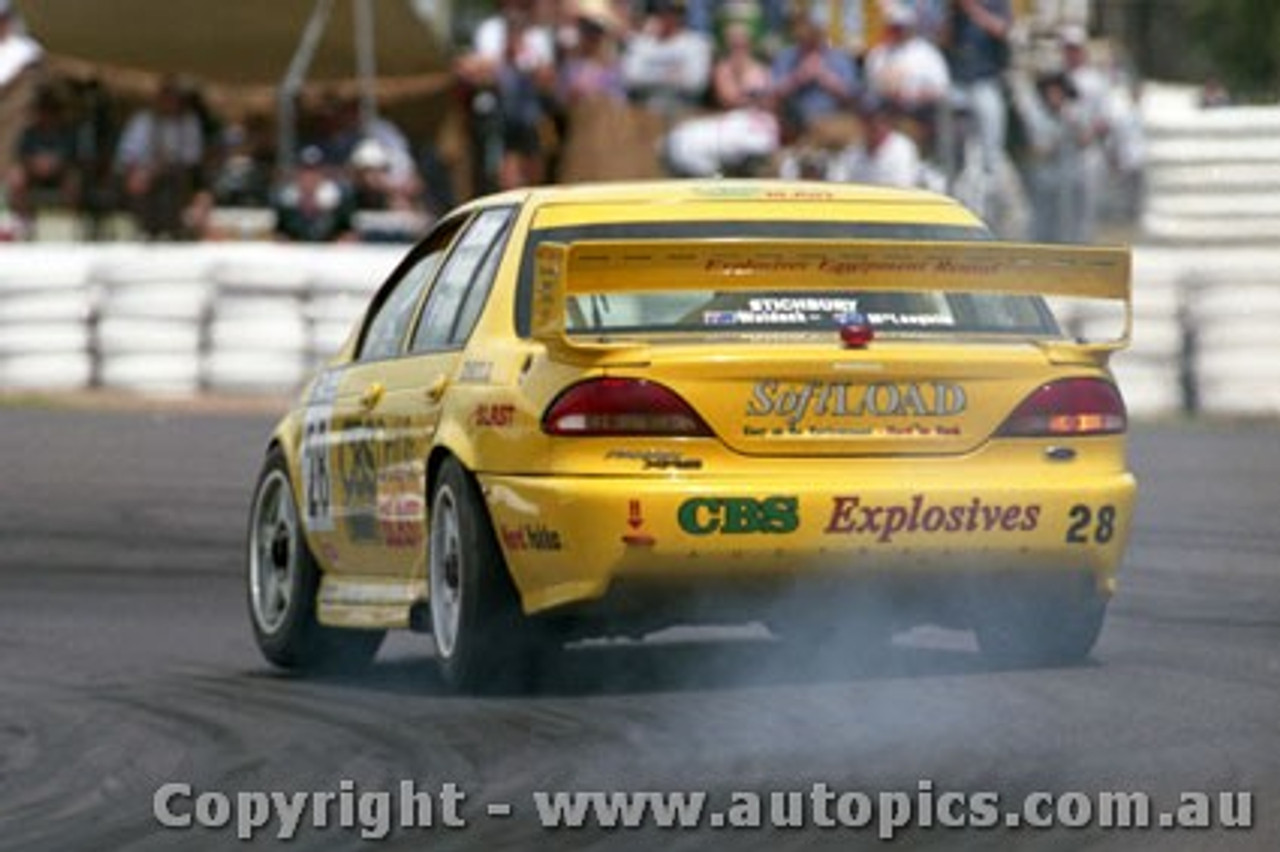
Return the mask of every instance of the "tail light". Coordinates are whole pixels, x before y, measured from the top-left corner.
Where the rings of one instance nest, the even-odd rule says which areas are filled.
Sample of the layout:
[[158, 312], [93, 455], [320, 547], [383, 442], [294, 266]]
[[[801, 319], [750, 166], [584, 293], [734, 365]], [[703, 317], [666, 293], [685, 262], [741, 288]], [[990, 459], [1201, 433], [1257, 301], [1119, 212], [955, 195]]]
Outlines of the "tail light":
[[684, 437], [711, 436], [711, 431], [702, 419], [683, 399], [664, 386], [644, 380], [617, 378], [599, 378], [581, 382], [563, 391], [543, 415], [542, 426], [546, 434], [563, 436], [679, 436]]
[[1118, 389], [1111, 382], [1090, 378], [1058, 380], [1042, 386], [1025, 399], [1005, 422], [997, 434], [1003, 437], [1027, 437], [1078, 436], [1123, 433], [1127, 427], [1127, 416], [1125, 406]]

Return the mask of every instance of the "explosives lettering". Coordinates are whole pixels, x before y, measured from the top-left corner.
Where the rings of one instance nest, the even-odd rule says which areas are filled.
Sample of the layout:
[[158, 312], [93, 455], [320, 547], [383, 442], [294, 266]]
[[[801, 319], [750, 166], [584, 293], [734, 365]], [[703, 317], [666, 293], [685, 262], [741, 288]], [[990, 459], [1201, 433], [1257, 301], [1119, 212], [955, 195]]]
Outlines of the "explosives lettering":
[[978, 496], [959, 504], [935, 505], [924, 495], [916, 494], [906, 504], [880, 505], [865, 503], [858, 495], [833, 497], [832, 515], [823, 531], [828, 534], [864, 535], [880, 543], [889, 544], [898, 533], [924, 533], [938, 535], [952, 535], [968, 533], [1009, 533], [1032, 532], [1038, 528], [1042, 508], [1039, 504], [988, 503]]

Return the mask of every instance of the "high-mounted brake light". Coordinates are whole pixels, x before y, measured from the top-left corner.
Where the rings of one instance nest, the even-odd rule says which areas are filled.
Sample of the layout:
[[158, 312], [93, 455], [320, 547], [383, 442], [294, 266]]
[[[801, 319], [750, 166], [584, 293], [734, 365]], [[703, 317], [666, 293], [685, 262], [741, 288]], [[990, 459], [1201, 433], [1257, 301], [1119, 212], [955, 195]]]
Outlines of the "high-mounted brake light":
[[997, 434], [1006, 437], [1079, 436], [1123, 433], [1127, 427], [1127, 415], [1123, 399], [1114, 384], [1100, 379], [1078, 378], [1056, 381], [1043, 385], [1024, 400], [1006, 421]]
[[667, 387], [646, 380], [618, 378], [599, 378], [584, 381], [565, 390], [549, 407], [542, 419], [543, 432], [551, 435], [570, 436], [626, 436], [630, 435], [695, 437], [712, 435], [711, 431], [699, 415], [682, 399]]

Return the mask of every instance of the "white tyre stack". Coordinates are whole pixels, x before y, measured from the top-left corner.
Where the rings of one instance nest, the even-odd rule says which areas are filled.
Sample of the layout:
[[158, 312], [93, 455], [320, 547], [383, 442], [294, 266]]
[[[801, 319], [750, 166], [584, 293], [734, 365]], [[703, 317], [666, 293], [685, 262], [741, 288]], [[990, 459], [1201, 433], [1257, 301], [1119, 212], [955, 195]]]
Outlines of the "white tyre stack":
[[1133, 325], [1131, 346], [1113, 357], [1112, 366], [1131, 414], [1142, 416], [1156, 416], [1174, 414], [1183, 410], [1186, 402], [1183, 384], [1183, 324], [1180, 314], [1184, 284], [1177, 267], [1165, 262], [1169, 258], [1138, 250], [1135, 254], [1133, 290]]
[[75, 251], [62, 250], [57, 253], [24, 247], [6, 248], [7, 261], [0, 269], [0, 390], [76, 390], [88, 387], [94, 377], [89, 323], [93, 310], [93, 294], [90, 282], [88, 255]]
[[211, 296], [207, 256], [185, 247], [156, 248], [119, 258], [106, 257], [97, 271], [101, 294], [101, 308], [97, 331], [97, 343], [101, 361], [101, 382], [103, 387], [147, 394], [193, 394], [201, 388], [200, 363], [202, 327]]
[[1197, 298], [1195, 312], [1198, 335], [1196, 365], [1199, 378], [1201, 403], [1205, 411], [1235, 415], [1280, 415], [1280, 279], [1270, 282], [1222, 281], [1203, 289]]
[[371, 298], [406, 252], [403, 247], [362, 246], [344, 247], [329, 254], [322, 268], [316, 267], [305, 315], [308, 323], [310, 357], [313, 366], [318, 366], [333, 356], [354, 332]]
[[302, 308], [308, 285], [308, 272], [304, 267], [275, 253], [259, 257], [245, 256], [220, 264], [214, 271], [216, 295], [208, 332], [208, 348], [204, 362], [204, 377], [210, 390], [243, 393], [281, 393], [296, 390], [306, 378], [308, 338]]

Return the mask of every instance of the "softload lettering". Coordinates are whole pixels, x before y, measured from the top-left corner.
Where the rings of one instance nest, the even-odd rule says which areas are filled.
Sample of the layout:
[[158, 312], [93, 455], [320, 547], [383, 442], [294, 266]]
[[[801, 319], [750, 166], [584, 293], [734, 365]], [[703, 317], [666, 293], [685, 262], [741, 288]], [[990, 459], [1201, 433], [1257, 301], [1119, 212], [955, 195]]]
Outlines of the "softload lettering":
[[946, 382], [916, 383], [875, 383], [861, 385], [839, 382], [813, 381], [802, 383], [786, 383], [775, 380], [764, 380], [755, 383], [745, 413], [747, 418], [784, 417], [791, 429], [810, 416], [838, 418], [877, 417], [945, 417], [960, 414], [967, 409], [967, 397], [963, 386]]
[[681, 529], [688, 534], [700, 536], [715, 534], [784, 534], [793, 532], [799, 527], [798, 497], [772, 496], [764, 499], [746, 498], [717, 498], [697, 497], [684, 501], [678, 509], [677, 519]]
[[889, 543], [900, 533], [956, 534], [975, 533], [1021, 533], [1036, 531], [1043, 508], [1038, 504], [988, 503], [976, 496], [965, 503], [941, 505], [933, 503], [924, 495], [913, 495], [906, 504], [880, 505], [865, 503], [860, 496], [834, 496], [831, 516], [824, 532], [828, 534], [866, 535], [881, 543]]

